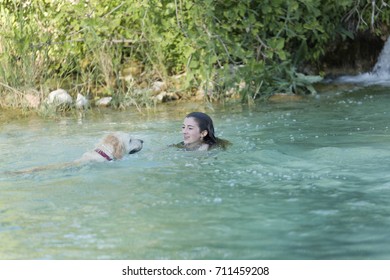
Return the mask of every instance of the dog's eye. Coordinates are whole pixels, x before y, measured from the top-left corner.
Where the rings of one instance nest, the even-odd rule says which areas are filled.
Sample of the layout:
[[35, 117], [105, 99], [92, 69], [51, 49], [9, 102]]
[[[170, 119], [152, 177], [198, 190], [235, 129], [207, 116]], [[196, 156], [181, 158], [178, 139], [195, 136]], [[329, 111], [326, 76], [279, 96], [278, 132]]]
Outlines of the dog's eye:
[[130, 139], [129, 142], [130, 144], [132, 141], [132, 139]]

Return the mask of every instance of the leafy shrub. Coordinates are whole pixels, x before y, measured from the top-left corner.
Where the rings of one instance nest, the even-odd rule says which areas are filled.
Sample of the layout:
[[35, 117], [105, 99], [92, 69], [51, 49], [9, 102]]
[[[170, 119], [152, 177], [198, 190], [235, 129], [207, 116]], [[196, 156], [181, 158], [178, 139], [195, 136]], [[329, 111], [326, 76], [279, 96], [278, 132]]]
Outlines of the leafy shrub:
[[[14, 94], [27, 88], [38, 88], [44, 92], [57, 87], [67, 87], [70, 92], [84, 92], [94, 97], [107, 95], [116, 96], [116, 100], [138, 100], [132, 94], [158, 80], [173, 84], [173, 76], [185, 73], [186, 78], [179, 87], [171, 87], [170, 91], [180, 91], [182, 96], [189, 96], [201, 90], [207, 100], [219, 100], [239, 95], [242, 100], [252, 99], [278, 92], [311, 93], [310, 80], [304, 78], [297, 72], [304, 63], [316, 63], [335, 38], [352, 38], [357, 31], [369, 29], [379, 35], [389, 32], [383, 27], [390, 22], [390, 8], [385, 2], [344, 0], [337, 1], [323, 0], [245, 0], [241, 1], [229, 0], [130, 0], [126, 1], [114, 0], [109, 1], [89, 0], [0, 0], [0, 96]], [[142, 69], [137, 75], [123, 77], [124, 69], [136, 66]], [[143, 97], [154, 97], [149, 93], [142, 97], [142, 103], [146, 103]]]

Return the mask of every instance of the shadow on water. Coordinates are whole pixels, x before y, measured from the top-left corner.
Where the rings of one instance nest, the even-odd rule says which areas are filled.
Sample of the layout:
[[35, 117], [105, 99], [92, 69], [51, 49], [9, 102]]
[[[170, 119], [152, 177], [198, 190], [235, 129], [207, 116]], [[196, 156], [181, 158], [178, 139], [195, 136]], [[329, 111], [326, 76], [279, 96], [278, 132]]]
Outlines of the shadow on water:
[[[215, 105], [212, 111], [209, 107], [191, 104], [172, 105], [150, 113], [104, 111], [79, 118], [71, 116], [47, 120], [33, 118], [4, 122], [0, 128], [1, 163], [0, 192], [0, 259], [388, 259], [390, 250], [388, 231], [390, 224], [390, 177], [388, 167], [390, 163], [389, 132], [390, 97], [386, 88], [366, 87], [352, 92], [326, 93], [294, 103], [259, 103], [252, 107]], [[15, 176], [2, 174], [7, 171], [42, 165], [72, 161], [91, 148], [104, 134], [115, 130], [129, 131], [135, 136], [144, 140], [144, 150], [119, 161], [79, 166]], [[195, 110], [206, 111], [213, 117], [217, 135], [234, 143], [227, 152], [213, 151], [209, 153], [182, 152], [167, 146], [182, 140], [180, 130], [185, 114]]]

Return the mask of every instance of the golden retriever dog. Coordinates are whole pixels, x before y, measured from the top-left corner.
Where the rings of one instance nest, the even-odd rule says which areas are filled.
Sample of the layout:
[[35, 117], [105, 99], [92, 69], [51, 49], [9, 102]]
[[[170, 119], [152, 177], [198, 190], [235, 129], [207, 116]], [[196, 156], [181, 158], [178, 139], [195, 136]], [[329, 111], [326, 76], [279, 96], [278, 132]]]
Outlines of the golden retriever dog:
[[81, 158], [75, 161], [75, 163], [94, 162], [98, 162], [111, 161], [121, 159], [124, 155], [128, 154], [132, 154], [137, 152], [141, 150], [143, 146], [143, 140], [133, 138], [130, 134], [122, 132], [114, 132], [104, 137], [102, 141], [96, 146], [94, 150], [84, 153]]
[[87, 163], [90, 162], [100, 162], [113, 161], [121, 159], [128, 154], [133, 154], [140, 151], [143, 147], [143, 140], [138, 139], [134, 138], [129, 134], [124, 132], [113, 132], [103, 138], [100, 143], [98, 143], [94, 149], [83, 154], [82, 157], [72, 162], [56, 164], [54, 164], [17, 171], [11, 172], [8, 173], [17, 174], [31, 173], [33, 172], [46, 170], [63, 168]]

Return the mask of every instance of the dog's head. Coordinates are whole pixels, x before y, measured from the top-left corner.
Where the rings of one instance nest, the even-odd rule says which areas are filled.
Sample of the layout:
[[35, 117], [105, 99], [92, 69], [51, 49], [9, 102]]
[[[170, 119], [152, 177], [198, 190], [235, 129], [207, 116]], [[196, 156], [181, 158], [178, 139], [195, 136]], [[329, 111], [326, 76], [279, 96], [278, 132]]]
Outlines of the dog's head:
[[104, 145], [108, 145], [112, 147], [112, 156], [116, 159], [120, 159], [126, 154], [133, 154], [140, 151], [141, 150], [143, 146], [143, 142], [142, 140], [133, 138], [130, 134], [122, 132], [116, 132], [110, 134], [104, 138], [103, 143]]

